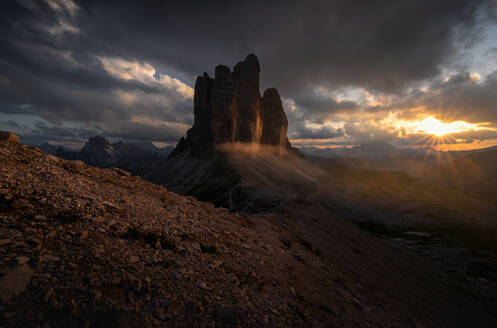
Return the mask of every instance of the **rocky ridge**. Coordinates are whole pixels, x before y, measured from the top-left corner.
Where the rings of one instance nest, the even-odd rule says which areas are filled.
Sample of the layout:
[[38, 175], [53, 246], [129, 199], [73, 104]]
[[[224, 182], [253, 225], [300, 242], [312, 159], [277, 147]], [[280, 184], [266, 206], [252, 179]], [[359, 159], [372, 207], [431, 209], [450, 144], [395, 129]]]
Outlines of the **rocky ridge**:
[[[102, 136], [93, 136], [88, 140], [80, 151], [75, 151], [67, 150], [59, 146], [53, 154], [59, 157], [70, 160], [80, 160], [87, 164], [102, 168], [117, 167], [130, 172], [133, 175], [143, 175], [156, 169], [167, 159], [168, 153], [162, 150], [161, 152], [151, 144], [146, 148], [147, 144], [144, 144], [145, 147], [120, 141], [111, 143]], [[50, 145], [41, 145], [46, 150], [50, 150]]]

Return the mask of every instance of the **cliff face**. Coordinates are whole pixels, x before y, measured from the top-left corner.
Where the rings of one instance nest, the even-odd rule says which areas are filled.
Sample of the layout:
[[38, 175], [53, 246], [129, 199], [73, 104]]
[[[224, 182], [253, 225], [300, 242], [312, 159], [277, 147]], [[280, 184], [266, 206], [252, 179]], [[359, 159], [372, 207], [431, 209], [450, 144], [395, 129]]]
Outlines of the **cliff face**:
[[261, 141], [263, 144], [285, 146], [290, 145], [287, 141], [287, 137], [288, 121], [284, 111], [278, 91], [274, 88], [270, 88], [265, 91], [262, 99], [264, 127], [262, 131]]
[[187, 134], [186, 139], [182, 138], [170, 157], [173, 157], [189, 148], [194, 156], [198, 156], [210, 151], [218, 144], [238, 142], [264, 144], [289, 148], [290, 145], [286, 136], [288, 123], [278, 91], [273, 88], [266, 90], [262, 99], [259, 92], [259, 80], [260, 68], [258, 60], [254, 54], [250, 54], [235, 66], [232, 73], [229, 67], [222, 65], [216, 67], [214, 79], [210, 77], [205, 73], [197, 78], [195, 86], [194, 105], [194, 124]]

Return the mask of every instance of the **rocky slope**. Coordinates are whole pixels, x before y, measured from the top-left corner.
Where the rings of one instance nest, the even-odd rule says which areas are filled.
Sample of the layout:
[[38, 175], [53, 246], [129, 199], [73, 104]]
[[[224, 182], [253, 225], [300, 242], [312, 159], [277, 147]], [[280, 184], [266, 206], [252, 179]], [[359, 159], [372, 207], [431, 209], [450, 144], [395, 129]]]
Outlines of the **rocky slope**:
[[38, 326], [65, 327], [70, 325], [89, 327], [183, 326], [320, 327], [338, 326], [347, 327], [493, 327], [496, 319], [484, 311], [482, 305], [470, 296], [462, 296], [444, 286], [428, 268], [381, 244], [324, 209], [296, 205], [285, 213], [260, 215], [235, 214], [191, 198], [177, 195], [118, 169], [97, 169], [80, 162], [66, 161], [18, 143], [0, 141], [0, 312], [3, 327]]

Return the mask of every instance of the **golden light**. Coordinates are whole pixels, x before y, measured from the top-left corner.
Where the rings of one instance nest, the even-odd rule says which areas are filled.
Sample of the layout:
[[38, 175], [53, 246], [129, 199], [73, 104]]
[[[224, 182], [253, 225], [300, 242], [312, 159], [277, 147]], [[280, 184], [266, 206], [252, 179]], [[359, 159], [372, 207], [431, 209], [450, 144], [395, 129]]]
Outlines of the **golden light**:
[[417, 133], [422, 133], [429, 134], [437, 136], [441, 136], [449, 134], [468, 131], [476, 129], [479, 125], [469, 123], [464, 121], [455, 121], [448, 123], [443, 122], [439, 120], [434, 117], [428, 117], [423, 120], [418, 122], [414, 122], [413, 126]]
[[[487, 131], [497, 131], [497, 130], [489, 126], [490, 123], [485, 122], [475, 123], [471, 123], [461, 120], [445, 122], [438, 119], [433, 115], [426, 116], [422, 116], [417, 120], [399, 120], [395, 114], [391, 114], [384, 120], [381, 123], [387, 126], [390, 126], [398, 132], [398, 137], [408, 139], [415, 136], [412, 140], [412, 146], [418, 146], [427, 147], [432, 149], [445, 150], [454, 150], [468, 144], [464, 139], [458, 139], [461, 133], [486, 130]], [[471, 149], [479, 147], [472, 140]]]

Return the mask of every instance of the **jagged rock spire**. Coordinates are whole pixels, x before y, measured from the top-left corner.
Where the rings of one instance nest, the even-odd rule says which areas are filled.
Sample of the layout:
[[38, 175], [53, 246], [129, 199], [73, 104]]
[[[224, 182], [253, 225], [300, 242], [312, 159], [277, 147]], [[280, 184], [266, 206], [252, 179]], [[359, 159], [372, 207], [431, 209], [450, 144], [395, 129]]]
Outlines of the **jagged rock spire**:
[[220, 65], [215, 68], [215, 77], [211, 78], [207, 73], [197, 77], [195, 85], [194, 104], [194, 124], [187, 134], [186, 139], [182, 138], [170, 157], [174, 157], [177, 154], [187, 149], [191, 150], [193, 155], [200, 155], [213, 149], [215, 145], [234, 142], [259, 143], [288, 148], [290, 145], [286, 136], [288, 123], [278, 91], [273, 88], [266, 90], [262, 99], [259, 90], [259, 83], [260, 65], [256, 55], [251, 54], [234, 66], [233, 73], [228, 66]]

